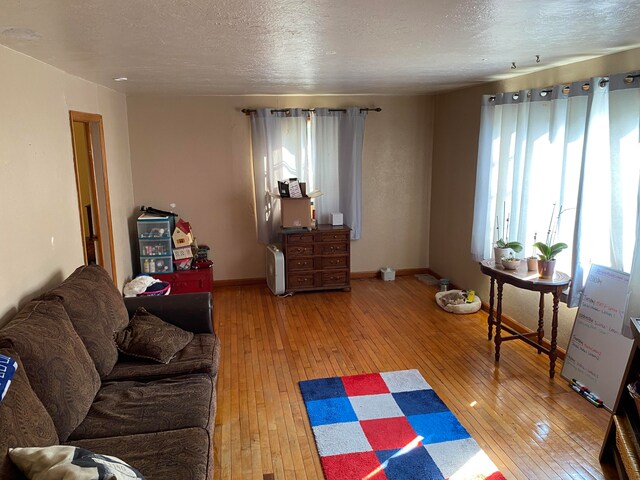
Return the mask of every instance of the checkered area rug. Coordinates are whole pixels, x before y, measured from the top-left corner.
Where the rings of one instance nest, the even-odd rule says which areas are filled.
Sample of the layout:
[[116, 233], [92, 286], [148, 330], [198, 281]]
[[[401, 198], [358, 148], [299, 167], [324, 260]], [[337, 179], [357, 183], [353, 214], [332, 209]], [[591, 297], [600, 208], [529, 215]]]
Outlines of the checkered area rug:
[[302, 381], [299, 383], [325, 475], [327, 480], [345, 480], [362, 479], [371, 480], [443, 479], [504, 480], [503, 476], [416, 369]]

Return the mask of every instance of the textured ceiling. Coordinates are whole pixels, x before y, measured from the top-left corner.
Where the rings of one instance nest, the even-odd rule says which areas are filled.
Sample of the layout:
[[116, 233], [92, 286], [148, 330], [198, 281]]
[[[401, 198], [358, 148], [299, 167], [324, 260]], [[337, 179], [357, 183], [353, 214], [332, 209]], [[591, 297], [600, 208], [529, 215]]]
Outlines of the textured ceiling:
[[[437, 92], [620, 51], [640, 45], [640, 5], [638, 1], [586, 2], [582, 0], [555, 2], [532, 0], [317, 0], [99, 0], [2, 0], [0, 8], [0, 44], [62, 69], [67, 72], [123, 92], [198, 95], [255, 94], [400, 94]], [[113, 82], [113, 77], [129, 77], [127, 82]], [[509, 68], [516, 61], [517, 70]]]

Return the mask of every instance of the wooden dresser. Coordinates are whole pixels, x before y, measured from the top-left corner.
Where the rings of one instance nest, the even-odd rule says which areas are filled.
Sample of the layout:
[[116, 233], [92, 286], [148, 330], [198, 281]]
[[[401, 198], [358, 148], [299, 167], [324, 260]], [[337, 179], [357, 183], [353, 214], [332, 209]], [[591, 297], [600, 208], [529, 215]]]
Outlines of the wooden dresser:
[[350, 290], [350, 228], [346, 226], [319, 225], [317, 229], [306, 232], [292, 232], [282, 229], [282, 242], [285, 261], [285, 288], [287, 292], [338, 289]]

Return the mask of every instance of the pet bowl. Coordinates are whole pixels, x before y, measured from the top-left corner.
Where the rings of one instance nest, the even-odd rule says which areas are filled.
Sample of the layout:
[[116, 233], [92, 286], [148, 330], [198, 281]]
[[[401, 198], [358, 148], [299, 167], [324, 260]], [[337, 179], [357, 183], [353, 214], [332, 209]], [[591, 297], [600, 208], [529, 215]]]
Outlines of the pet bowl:
[[521, 259], [511, 259], [503, 258], [501, 261], [503, 267], [507, 270], [513, 270], [517, 269], [520, 264]]

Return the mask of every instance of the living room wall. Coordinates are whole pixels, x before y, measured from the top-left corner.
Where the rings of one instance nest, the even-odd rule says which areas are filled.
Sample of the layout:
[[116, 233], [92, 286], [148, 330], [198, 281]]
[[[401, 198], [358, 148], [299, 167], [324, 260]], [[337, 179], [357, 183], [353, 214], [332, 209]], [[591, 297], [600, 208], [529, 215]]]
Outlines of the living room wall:
[[383, 108], [381, 113], [370, 112], [366, 121], [363, 161], [363, 204], [362, 239], [352, 242], [351, 272], [371, 272], [387, 265], [400, 269], [427, 267], [429, 263], [429, 225], [433, 115], [432, 96], [258, 96], [180, 97], [134, 96], [127, 97], [135, 204], [175, 211], [190, 222], [198, 241], [210, 245], [216, 280], [230, 280], [264, 278], [264, 248], [256, 240], [250, 147], [250, 120], [240, 110], [244, 108], [275, 107], [340, 107], [356, 105]]
[[[480, 273], [479, 267], [471, 258], [470, 251], [474, 196], [481, 95], [530, 88], [536, 88], [582, 80], [595, 76], [619, 73], [640, 69], [640, 48], [614, 54], [479, 86], [436, 96], [435, 102], [432, 205], [430, 232], [430, 267], [441, 275], [449, 278], [456, 284], [462, 287], [476, 290], [482, 299], [488, 301], [489, 279]], [[538, 294], [522, 291], [506, 285], [504, 296], [504, 313], [531, 329], [537, 328]], [[576, 311], [561, 304], [558, 338], [558, 345], [563, 348], [567, 346]], [[548, 296], [546, 318], [551, 318], [551, 300]]]
[[0, 221], [4, 232], [0, 239], [0, 249], [3, 253], [3, 274], [0, 278], [0, 324], [5, 323], [24, 302], [62, 280], [84, 262], [75, 178], [69, 118], [69, 110], [101, 114], [103, 118], [114, 234], [118, 286], [132, 273], [127, 219], [130, 215], [133, 203], [125, 95], [81, 79], [0, 45], [0, 111], [3, 119], [0, 131]]

